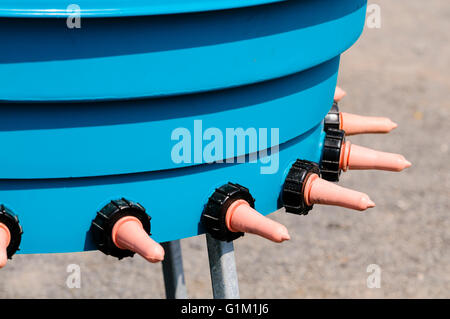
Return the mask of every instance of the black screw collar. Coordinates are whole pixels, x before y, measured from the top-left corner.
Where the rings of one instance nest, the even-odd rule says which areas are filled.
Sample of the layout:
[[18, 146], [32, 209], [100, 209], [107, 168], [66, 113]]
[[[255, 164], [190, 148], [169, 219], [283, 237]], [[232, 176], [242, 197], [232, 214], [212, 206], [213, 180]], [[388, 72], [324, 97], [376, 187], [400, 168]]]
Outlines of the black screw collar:
[[334, 102], [330, 110], [324, 119], [324, 130], [326, 131], [331, 128], [331, 129], [335, 129], [339, 130], [340, 128], [340, 117], [338, 103]]
[[334, 182], [339, 181], [339, 177], [341, 172], [340, 165], [340, 160], [342, 147], [345, 142], [345, 133], [343, 130], [339, 130], [330, 128], [326, 132], [326, 136], [324, 142], [322, 157], [320, 165], [321, 174], [323, 179]]
[[112, 230], [116, 222], [123, 217], [128, 216], [137, 217], [142, 224], [145, 231], [150, 235], [151, 225], [150, 223], [151, 217], [147, 215], [144, 208], [140, 204], [129, 201], [124, 198], [117, 200], [113, 200], [98, 212], [96, 218], [92, 221], [91, 228], [93, 239], [98, 249], [107, 255], [110, 255], [121, 259], [125, 257], [132, 257], [135, 253], [129, 250], [117, 248], [112, 239]]
[[254, 207], [254, 199], [251, 195], [248, 189], [240, 185], [229, 182], [228, 184], [223, 185], [215, 190], [215, 191], [210, 197], [204, 208], [201, 218], [201, 222], [209, 234], [216, 239], [229, 242], [234, 240], [244, 235], [242, 232], [231, 232], [226, 226], [226, 222], [225, 220], [228, 208], [237, 200], [246, 200], [253, 209]]
[[7, 248], [7, 256], [10, 260], [12, 257], [19, 249], [20, 244], [23, 231], [17, 216], [9, 209], [2, 204], [0, 207], [0, 223], [4, 224], [8, 229], [10, 233], [10, 242]]
[[304, 160], [297, 160], [291, 167], [283, 185], [281, 196], [281, 201], [287, 212], [300, 215], [307, 215], [309, 211], [313, 208], [313, 205], [309, 206], [306, 203], [304, 199], [304, 188], [310, 175], [315, 174], [320, 175], [319, 165], [313, 162]]

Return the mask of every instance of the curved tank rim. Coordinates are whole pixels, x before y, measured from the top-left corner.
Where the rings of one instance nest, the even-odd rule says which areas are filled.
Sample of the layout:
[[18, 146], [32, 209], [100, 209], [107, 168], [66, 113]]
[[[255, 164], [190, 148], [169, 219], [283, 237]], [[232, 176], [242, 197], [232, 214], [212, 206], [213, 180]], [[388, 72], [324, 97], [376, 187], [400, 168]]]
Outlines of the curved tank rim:
[[[79, 0], [73, 4], [79, 5], [79, 13], [81, 17], [90, 18], [124, 17], [154, 15], [175, 14], [211, 11], [231, 9], [254, 6], [286, 1], [288, 0], [134, 0], [130, 1], [114, 0], [110, 1], [100, 0], [93, 1], [89, 0]], [[68, 8], [70, 3], [57, 0], [4, 0], [0, 9], [0, 18], [65, 18], [74, 14], [73, 10]]]

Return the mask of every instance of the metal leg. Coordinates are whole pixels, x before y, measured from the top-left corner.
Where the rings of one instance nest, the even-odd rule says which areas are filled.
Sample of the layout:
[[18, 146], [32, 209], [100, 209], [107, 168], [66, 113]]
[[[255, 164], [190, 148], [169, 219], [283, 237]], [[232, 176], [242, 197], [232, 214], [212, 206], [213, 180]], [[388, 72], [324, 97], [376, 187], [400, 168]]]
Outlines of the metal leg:
[[162, 243], [162, 245], [165, 251], [165, 258], [162, 263], [165, 286], [166, 296], [167, 299], [187, 299], [187, 292], [184, 275], [182, 259], [181, 247], [179, 239], [174, 241]]
[[232, 242], [224, 242], [215, 239], [208, 234], [206, 234], [208, 252], [213, 293], [214, 299], [236, 299], [240, 298], [239, 293], [238, 281], [234, 253], [234, 247]]

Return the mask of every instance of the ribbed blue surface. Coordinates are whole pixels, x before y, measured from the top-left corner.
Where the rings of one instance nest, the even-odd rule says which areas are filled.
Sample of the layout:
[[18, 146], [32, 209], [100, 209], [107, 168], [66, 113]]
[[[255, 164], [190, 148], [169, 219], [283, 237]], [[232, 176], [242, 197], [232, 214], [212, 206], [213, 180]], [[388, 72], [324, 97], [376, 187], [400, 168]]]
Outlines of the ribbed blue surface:
[[88, 232], [91, 221], [99, 210], [111, 200], [123, 197], [139, 202], [147, 209], [147, 213], [152, 216], [152, 238], [160, 242], [193, 236], [204, 232], [199, 223], [204, 204], [215, 188], [230, 181], [237, 182], [249, 188], [256, 201], [255, 206], [262, 214], [268, 214], [276, 210], [279, 192], [288, 168], [299, 156], [317, 162], [320, 158], [320, 145], [323, 138], [322, 126], [318, 125], [312, 130], [280, 147], [279, 158], [279, 171], [275, 174], [260, 174], [261, 163], [229, 164], [210, 164], [166, 171], [78, 179], [30, 180], [0, 180], [0, 197], [13, 211], [18, 213], [24, 232], [20, 253], [70, 252], [94, 249]]
[[177, 15], [98, 19], [81, 19], [81, 29], [68, 29], [65, 19], [0, 19], [0, 101], [77, 101], [159, 97], [223, 89], [255, 83], [297, 73], [329, 60], [338, 55], [352, 45], [360, 35], [365, 15], [365, 0], [304, 0], [276, 3], [262, 6], [212, 12]]
[[[93, 17], [110, 17], [133, 16], [197, 12], [226, 9], [250, 6], [282, 1], [285, 0], [78, 0], [74, 2], [80, 7], [80, 12], [82, 16]], [[42, 17], [67, 17], [70, 13], [68, 7], [72, 2], [57, 0], [1, 0], [0, 17], [29, 17], [33, 18]]]
[[[3, 124], [0, 131], [3, 147], [15, 156], [1, 158], [0, 178], [46, 178], [79, 177], [132, 173], [170, 169], [201, 164], [204, 160], [187, 163], [174, 163], [170, 153], [176, 142], [170, 139], [175, 128], [187, 128], [191, 133], [192, 143], [209, 128], [217, 128], [225, 135], [227, 128], [275, 128], [279, 128], [279, 143], [283, 143], [300, 135], [320, 123], [330, 107], [340, 59], [336, 58], [311, 69], [284, 78], [244, 87], [201, 94], [179, 96], [171, 98], [113, 102], [73, 104], [3, 104], [1, 113]], [[201, 120], [202, 128], [200, 134], [194, 134], [194, 124], [195, 120]], [[249, 149], [235, 151], [236, 156], [246, 155]], [[266, 147], [258, 144], [257, 149]], [[222, 159], [227, 158], [224, 152]]]

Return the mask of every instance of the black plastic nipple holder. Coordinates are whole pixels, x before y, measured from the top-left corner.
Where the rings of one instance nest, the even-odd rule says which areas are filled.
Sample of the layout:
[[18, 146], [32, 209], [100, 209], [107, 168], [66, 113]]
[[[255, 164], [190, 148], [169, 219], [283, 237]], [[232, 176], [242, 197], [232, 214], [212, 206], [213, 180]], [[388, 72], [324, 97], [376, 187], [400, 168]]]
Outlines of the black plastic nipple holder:
[[145, 208], [138, 204], [123, 198], [119, 200], [113, 200], [104, 207], [98, 212], [96, 217], [92, 222], [90, 231], [91, 231], [93, 240], [99, 250], [108, 255], [116, 257], [119, 259], [126, 257], [130, 257], [134, 256], [135, 252], [125, 249], [121, 249], [114, 244], [112, 237], [112, 231], [116, 222], [123, 217], [130, 216], [136, 217], [141, 222], [144, 229], [151, 236], [151, 222], [150, 224], [151, 217], [146, 213]]
[[330, 128], [326, 132], [326, 136], [324, 142], [322, 157], [320, 165], [321, 177], [328, 181], [335, 182], [339, 181], [339, 177], [341, 172], [340, 164], [340, 160], [342, 147], [345, 142], [345, 133], [343, 130], [339, 130]]
[[242, 232], [233, 232], [228, 229], [226, 225], [226, 215], [229, 207], [237, 200], [245, 200], [253, 209], [255, 200], [251, 195], [248, 189], [240, 185], [229, 182], [216, 189], [209, 199], [204, 208], [201, 218], [201, 223], [212, 237], [218, 240], [230, 242], [244, 235]]
[[328, 132], [328, 129], [334, 129], [339, 130], [340, 128], [340, 114], [338, 104], [337, 102], [333, 102], [333, 104], [330, 110], [324, 119], [324, 130]]
[[10, 260], [12, 257], [19, 249], [23, 232], [21, 225], [20, 225], [18, 217], [9, 209], [2, 204], [0, 207], [0, 223], [4, 224], [8, 229], [10, 233], [10, 242], [7, 248], [7, 256]]
[[319, 166], [317, 163], [305, 160], [298, 159], [291, 167], [285, 180], [281, 194], [281, 201], [287, 212], [299, 215], [307, 215], [314, 205], [307, 205], [305, 201], [304, 189], [308, 179], [312, 174], [316, 174], [320, 176], [320, 171]]

